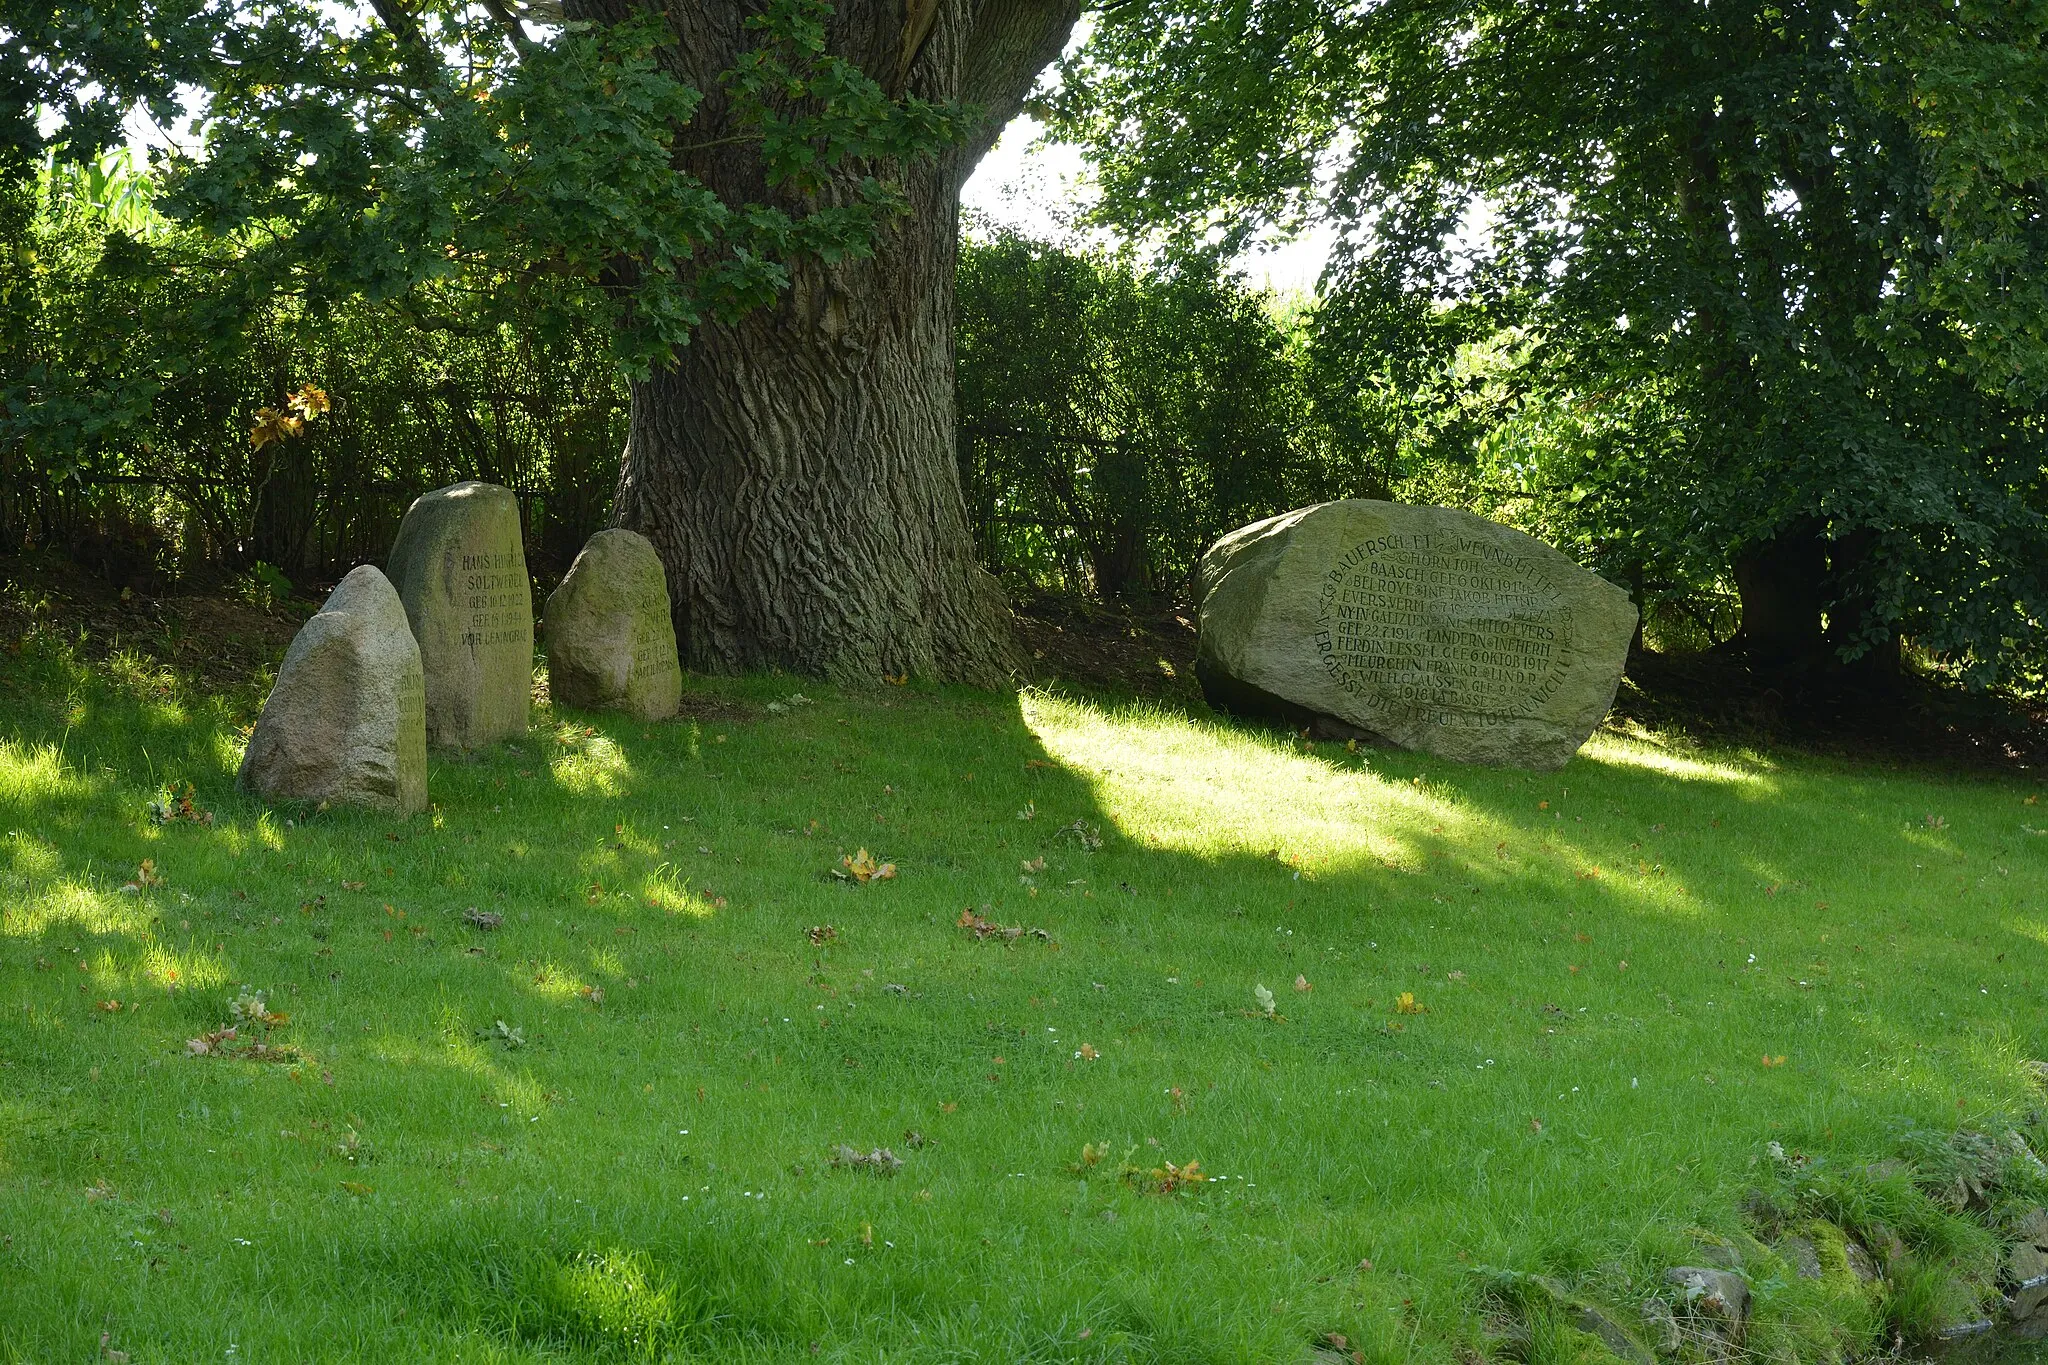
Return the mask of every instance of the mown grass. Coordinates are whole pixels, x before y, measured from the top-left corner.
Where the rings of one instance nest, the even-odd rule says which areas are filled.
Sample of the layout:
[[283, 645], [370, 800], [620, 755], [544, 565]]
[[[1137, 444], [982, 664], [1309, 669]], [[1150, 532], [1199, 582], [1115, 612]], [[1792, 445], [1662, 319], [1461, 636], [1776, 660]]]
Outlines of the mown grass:
[[[1785, 1180], [1766, 1143], [1839, 1178], [1813, 1198], [1879, 1201], [1943, 1263], [1988, 1275], [1995, 1241], [1856, 1167], [1966, 1126], [1997, 1130], [2040, 1102], [2022, 1063], [2048, 1052], [2048, 838], [2035, 784], [1724, 753], [1603, 735], [1561, 774], [1536, 776], [1293, 741], [1170, 712], [1060, 697], [891, 689], [855, 694], [774, 677], [692, 686], [700, 718], [658, 725], [542, 712], [525, 741], [432, 769], [430, 817], [262, 810], [231, 784], [254, 694], [214, 699], [133, 658], [93, 669], [36, 642], [0, 670], [0, 1359], [384, 1360], [1301, 1361], [1330, 1332], [1377, 1360], [1454, 1360], [1484, 1350], [1482, 1290], [1494, 1270], [1549, 1273], [1624, 1302], [1692, 1254], [1701, 1231], [1739, 1236], [1745, 1192]], [[1941, 1310], [1938, 1274], [1850, 1311], [1793, 1277], [1759, 1279], [1757, 1351], [1808, 1358], [1885, 1339], [1884, 1317]], [[189, 1054], [247, 988], [290, 1022], [241, 1032], [281, 1050], [274, 1062]], [[148, 803], [190, 782], [214, 824], [151, 823]], [[897, 864], [896, 879], [860, 886], [831, 873], [861, 847]], [[831, 1163], [839, 1143], [900, 1157], [894, 1177]], [[977, 939], [961, 911], [1049, 935]], [[1194, 1162], [1212, 1179], [1168, 1192], [1154, 1174]]]

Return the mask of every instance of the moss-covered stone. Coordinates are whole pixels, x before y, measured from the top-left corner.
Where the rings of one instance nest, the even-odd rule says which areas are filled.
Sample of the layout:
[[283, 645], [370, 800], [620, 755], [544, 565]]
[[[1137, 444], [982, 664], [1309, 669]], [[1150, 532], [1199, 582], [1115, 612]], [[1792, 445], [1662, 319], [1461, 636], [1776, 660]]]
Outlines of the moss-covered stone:
[[646, 721], [674, 715], [681, 697], [681, 674], [664, 568], [652, 544], [634, 531], [613, 529], [596, 533], [584, 547], [546, 606], [542, 629], [552, 699], [567, 705], [587, 709], [618, 709]]

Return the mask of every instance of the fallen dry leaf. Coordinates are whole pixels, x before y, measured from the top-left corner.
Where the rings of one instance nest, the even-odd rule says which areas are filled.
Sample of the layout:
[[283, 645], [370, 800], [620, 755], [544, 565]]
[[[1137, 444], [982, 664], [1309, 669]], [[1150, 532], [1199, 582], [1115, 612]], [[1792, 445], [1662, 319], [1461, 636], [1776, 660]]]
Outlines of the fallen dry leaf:
[[863, 846], [855, 855], [841, 857], [842, 878], [849, 878], [863, 885], [896, 877], [897, 869], [893, 863], [878, 863]]
[[213, 1031], [188, 1040], [186, 1046], [189, 1053], [196, 1056], [214, 1055], [223, 1045], [234, 1040], [236, 1036], [235, 1028], [230, 1027]]
[[998, 925], [977, 914], [971, 909], [964, 909], [956, 922], [957, 926], [967, 929], [979, 940], [999, 938], [1007, 942], [1013, 942], [1021, 938], [1030, 937], [1050, 943], [1050, 934], [1042, 928]]

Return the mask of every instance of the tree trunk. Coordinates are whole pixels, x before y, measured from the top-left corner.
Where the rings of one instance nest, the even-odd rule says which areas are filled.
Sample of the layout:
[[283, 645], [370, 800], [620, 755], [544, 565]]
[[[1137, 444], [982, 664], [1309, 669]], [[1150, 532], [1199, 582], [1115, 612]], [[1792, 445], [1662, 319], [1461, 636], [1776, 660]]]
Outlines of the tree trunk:
[[1149, 503], [1145, 456], [1126, 439], [1096, 450], [1089, 523], [1089, 555], [1096, 592], [1104, 601], [1123, 598], [1139, 587], [1146, 562]]
[[1741, 622], [1735, 643], [1757, 664], [1800, 670], [1821, 666], [1825, 650], [1822, 615], [1826, 600], [1827, 559], [1825, 542], [1818, 526], [1800, 522], [1779, 532], [1772, 540], [1748, 547], [1734, 557], [1733, 568], [1740, 598]]
[[[1074, 0], [838, 0], [827, 45], [884, 84], [937, 100], [958, 99], [984, 112], [969, 140], [937, 158], [890, 169], [911, 203], [866, 260], [799, 264], [779, 301], [731, 323], [707, 323], [671, 367], [636, 385], [614, 518], [651, 539], [668, 569], [679, 644], [688, 667], [722, 673], [773, 666], [850, 680], [913, 674], [992, 685], [1008, 676], [1015, 648], [1001, 588], [976, 562], [956, 464], [952, 326], [959, 188], [1067, 38], [1079, 11]], [[808, 206], [767, 185], [752, 145], [720, 145], [728, 113], [715, 76], [752, 42], [739, 0], [715, 0], [668, 8], [679, 39], [676, 73], [706, 93], [682, 164], [730, 203], [775, 203], [799, 213]], [[597, 0], [592, 17], [617, 19], [612, 0]]]
[[1755, 663], [1783, 671], [1794, 684], [1826, 677], [1837, 683], [1884, 692], [1900, 680], [1901, 636], [1887, 624], [1869, 586], [1861, 581], [1860, 569], [1877, 542], [1873, 532], [1859, 531], [1833, 541], [1826, 538], [1818, 524], [1807, 520], [1788, 527], [1773, 539], [1736, 555], [1733, 566], [1741, 602], [1741, 626], [1733, 643]]

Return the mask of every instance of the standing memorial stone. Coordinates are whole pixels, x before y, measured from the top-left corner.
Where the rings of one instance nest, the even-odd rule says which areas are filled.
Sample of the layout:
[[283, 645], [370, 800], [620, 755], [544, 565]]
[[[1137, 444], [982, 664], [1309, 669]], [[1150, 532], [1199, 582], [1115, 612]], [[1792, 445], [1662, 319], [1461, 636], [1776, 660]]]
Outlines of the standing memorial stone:
[[621, 709], [645, 721], [673, 716], [680, 701], [682, 680], [664, 568], [650, 541], [633, 531], [611, 528], [591, 537], [546, 605], [542, 628], [552, 698], [560, 703], [586, 709]]
[[380, 570], [366, 564], [352, 571], [294, 637], [258, 719], [237, 778], [243, 787], [268, 799], [354, 804], [402, 815], [416, 814], [427, 806], [424, 680], [420, 654], [398, 595]]
[[435, 746], [469, 749], [526, 732], [531, 701], [533, 638], [531, 590], [524, 557], [518, 506], [510, 489], [471, 480], [427, 493], [414, 502], [403, 519], [390, 556], [389, 571], [417, 640], [425, 673], [427, 738]]
[[1562, 766], [1603, 719], [1613, 701], [1637, 620], [1629, 595], [1529, 535], [1456, 509], [1348, 500], [1299, 509], [1240, 529], [1219, 540], [1203, 557], [1197, 671], [1208, 698], [1221, 710], [1303, 718], [1325, 715], [1406, 746], [1469, 762], [1546, 769]]

